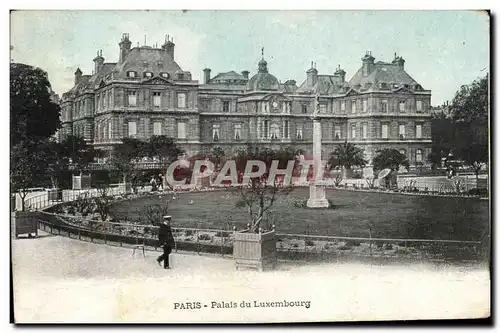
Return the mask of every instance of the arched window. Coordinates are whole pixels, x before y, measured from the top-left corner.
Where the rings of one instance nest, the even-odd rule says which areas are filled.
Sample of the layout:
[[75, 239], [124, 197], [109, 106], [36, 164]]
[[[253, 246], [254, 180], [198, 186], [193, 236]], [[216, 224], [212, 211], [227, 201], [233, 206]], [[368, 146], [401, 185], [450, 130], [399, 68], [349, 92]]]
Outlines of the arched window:
[[272, 124], [271, 127], [271, 139], [278, 139], [279, 137], [279, 126], [276, 124]]

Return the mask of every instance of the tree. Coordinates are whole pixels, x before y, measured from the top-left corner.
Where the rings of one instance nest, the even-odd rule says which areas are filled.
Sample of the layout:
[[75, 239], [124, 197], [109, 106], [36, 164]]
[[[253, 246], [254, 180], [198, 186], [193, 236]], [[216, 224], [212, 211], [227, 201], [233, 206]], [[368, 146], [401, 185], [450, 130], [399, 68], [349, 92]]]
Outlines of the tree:
[[61, 153], [67, 164], [71, 164], [74, 166], [74, 170], [80, 174], [88, 169], [89, 164], [93, 162], [95, 158], [103, 156], [104, 152], [98, 149], [94, 149], [92, 145], [87, 145], [86, 141], [83, 138], [76, 136], [71, 135], [64, 138], [60, 145]]
[[139, 158], [146, 156], [148, 152], [146, 143], [136, 139], [130, 138], [122, 138], [122, 144], [115, 146], [112, 152], [110, 162], [114, 170], [120, 173], [125, 183], [131, 182], [134, 189], [134, 192], [141, 172], [137, 169], [136, 163]]
[[[144, 145], [144, 149], [149, 157], [157, 158], [161, 165], [161, 169], [163, 170], [163, 174], [166, 175], [166, 171], [169, 165], [179, 157], [183, 152], [177, 145], [173, 138], [161, 135], [162, 136], [152, 136], [148, 142], [148, 143]], [[166, 185], [170, 185], [166, 181], [167, 177], [164, 177], [165, 183]]]
[[433, 166], [440, 166], [442, 158], [448, 156], [452, 149], [454, 145], [455, 141], [455, 126], [453, 120], [449, 117], [443, 112], [432, 115], [431, 122], [432, 144], [431, 153], [428, 159], [432, 162]]
[[402, 166], [408, 169], [409, 167], [409, 162], [405, 154], [400, 153], [399, 150], [386, 148], [379, 151], [377, 155], [373, 159], [373, 168], [375, 172], [388, 168], [392, 170], [398, 170]]
[[10, 63], [10, 137], [12, 146], [26, 140], [40, 140], [52, 136], [61, 125], [60, 120], [60, 107], [50, 99], [51, 85], [48, 79], [47, 73], [41, 69], [27, 65], [18, 63]]
[[28, 139], [15, 145], [11, 148], [10, 161], [10, 176], [11, 192], [19, 192], [21, 198], [22, 210], [25, 211], [25, 199], [28, 193], [25, 189], [36, 186], [46, 175], [47, 165], [47, 158], [46, 151], [47, 140], [42, 141], [38, 140], [33, 141]]
[[288, 152], [284, 150], [280, 151], [265, 149], [255, 156], [247, 154], [245, 151], [238, 151], [235, 157], [236, 168], [239, 173], [243, 173], [246, 167], [246, 163], [250, 160], [256, 160], [263, 161], [266, 166], [266, 170], [262, 176], [249, 178], [247, 184], [242, 184], [239, 189], [240, 200], [237, 200], [236, 207], [242, 208], [246, 208], [251, 220], [250, 225], [250, 232], [258, 232], [261, 225], [267, 214], [269, 214], [271, 209], [278, 197], [289, 194], [293, 190], [293, 186], [285, 184], [277, 179], [269, 179], [269, 170], [273, 160], [279, 160], [279, 163], [285, 162], [284, 157], [288, 155]]
[[336, 147], [333, 153], [332, 153], [328, 162], [331, 170], [338, 166], [343, 167], [346, 174], [350, 171], [352, 167], [356, 166], [363, 167], [368, 163], [364, 158], [364, 153], [362, 149], [351, 143], [346, 142]]
[[108, 186], [103, 185], [103, 186], [98, 187], [97, 192], [98, 190], [98, 196], [93, 198], [93, 200], [96, 212], [98, 212], [100, 216], [102, 221], [105, 221], [109, 215], [110, 207], [113, 201], [113, 197], [108, 194], [109, 190]]
[[212, 163], [217, 167], [215, 168], [219, 168], [222, 163], [225, 156], [225, 153], [223, 149], [219, 147], [214, 147], [211, 152], [209, 158]]
[[455, 125], [455, 137], [453, 153], [456, 157], [463, 160], [472, 167], [477, 179], [482, 166], [489, 161], [489, 135], [488, 131], [489, 117], [489, 103], [488, 74], [485, 77], [474, 81], [469, 85], [463, 86], [458, 90], [450, 106], [452, 118]]

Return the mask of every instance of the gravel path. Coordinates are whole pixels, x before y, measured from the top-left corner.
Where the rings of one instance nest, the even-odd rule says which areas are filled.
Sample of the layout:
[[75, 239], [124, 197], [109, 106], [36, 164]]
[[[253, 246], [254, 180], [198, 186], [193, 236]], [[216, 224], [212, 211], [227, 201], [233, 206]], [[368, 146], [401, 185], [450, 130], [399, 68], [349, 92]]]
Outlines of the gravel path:
[[[422, 265], [402, 266], [375, 266], [355, 264], [282, 264], [277, 271], [262, 273], [250, 271], [236, 271], [232, 259], [192, 254], [171, 254], [172, 270], [162, 270], [154, 260], [159, 253], [147, 252], [144, 259], [140, 253], [133, 257], [131, 249], [86, 243], [57, 236], [43, 235], [39, 238], [12, 240], [12, 254], [14, 285], [14, 306], [16, 322], [44, 323], [125, 322], [179, 323], [186, 322], [246, 322], [327, 321], [456, 318], [486, 317], [490, 312], [489, 273], [486, 268], [431, 267]], [[255, 307], [255, 302], [311, 301], [310, 307]], [[176, 302], [200, 302], [201, 309], [174, 309]], [[241, 308], [241, 301], [248, 301], [253, 307]], [[238, 308], [219, 308], [216, 306], [232, 306], [234, 301]]]

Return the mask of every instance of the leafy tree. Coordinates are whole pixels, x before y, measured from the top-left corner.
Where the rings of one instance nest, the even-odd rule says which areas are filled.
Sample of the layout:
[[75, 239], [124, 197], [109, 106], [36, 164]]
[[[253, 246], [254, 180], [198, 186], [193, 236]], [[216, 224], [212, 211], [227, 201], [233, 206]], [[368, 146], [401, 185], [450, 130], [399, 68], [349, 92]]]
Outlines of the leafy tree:
[[135, 189], [138, 184], [138, 180], [141, 174], [136, 165], [137, 160], [147, 155], [147, 144], [137, 139], [129, 138], [123, 138], [121, 144], [114, 147], [111, 156], [110, 163], [113, 169], [121, 174], [125, 183], [129, 183], [132, 182], [132, 187]]
[[11, 192], [19, 192], [21, 198], [22, 210], [25, 210], [25, 199], [28, 193], [25, 189], [38, 185], [42, 179], [46, 176], [47, 164], [47, 151], [46, 149], [47, 141], [35, 140], [36, 141], [26, 140], [15, 145], [11, 148], [10, 161], [11, 163], [10, 176]]
[[212, 163], [218, 168], [219, 168], [222, 163], [225, 156], [225, 153], [223, 149], [219, 147], [214, 147], [211, 152], [209, 158]]
[[59, 119], [60, 113], [60, 107], [50, 99], [51, 85], [48, 79], [47, 73], [41, 69], [27, 65], [18, 63], [10, 63], [10, 133], [11, 145], [15, 145], [25, 140], [37, 140], [46, 138], [54, 134], [61, 124]]
[[429, 157], [428, 157], [434, 166], [441, 166], [441, 158], [448, 156], [454, 146], [456, 133], [454, 124], [453, 120], [449, 117], [443, 112], [441, 112], [432, 116], [431, 122], [432, 144], [431, 153]]
[[462, 86], [456, 93], [451, 105], [451, 110], [452, 118], [455, 124], [455, 138], [453, 154], [457, 157], [463, 160], [472, 167], [477, 179], [482, 166], [489, 161], [489, 132], [488, 134], [489, 105], [488, 74], [485, 77], [474, 81], [470, 85]]
[[[178, 156], [182, 154], [183, 152], [177, 145], [173, 138], [161, 135], [162, 136], [152, 136], [148, 142], [144, 145], [144, 149], [149, 157], [156, 158], [159, 160], [164, 175], [166, 175], [166, 171], [169, 165], [174, 161], [178, 159]], [[166, 181], [166, 177], [164, 177], [165, 183], [166, 185], [170, 185]]]
[[76, 172], [81, 173], [88, 170], [89, 164], [93, 162], [96, 157], [103, 157], [104, 152], [98, 149], [94, 149], [93, 146], [87, 144], [83, 138], [76, 136], [71, 136], [64, 137], [64, 140], [60, 144], [60, 153], [67, 164], [72, 164], [74, 167]]
[[364, 153], [362, 149], [351, 143], [346, 142], [336, 147], [329, 159], [328, 163], [330, 166], [330, 170], [331, 170], [338, 166], [343, 167], [346, 174], [355, 166], [363, 167], [367, 164], [367, 160], [364, 159]]
[[379, 151], [377, 155], [373, 159], [373, 168], [375, 172], [388, 168], [392, 170], [398, 170], [402, 166], [408, 169], [409, 167], [409, 162], [405, 154], [400, 153], [399, 150], [386, 148]]
[[110, 211], [110, 207], [113, 201], [113, 197], [112, 196], [108, 194], [109, 190], [108, 186], [102, 185], [97, 188], [98, 193], [97, 197], [94, 197], [93, 200], [95, 208], [95, 210], [100, 216], [102, 221], [106, 220], [108, 216]]

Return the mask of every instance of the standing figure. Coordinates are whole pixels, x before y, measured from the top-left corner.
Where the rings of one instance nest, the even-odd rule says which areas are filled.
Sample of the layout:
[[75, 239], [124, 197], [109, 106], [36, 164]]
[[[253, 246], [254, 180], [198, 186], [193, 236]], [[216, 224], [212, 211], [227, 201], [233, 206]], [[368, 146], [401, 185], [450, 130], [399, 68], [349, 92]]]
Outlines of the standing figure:
[[161, 263], [163, 260], [164, 266], [163, 264], [164, 269], [170, 269], [169, 262], [169, 255], [172, 251], [175, 246], [175, 241], [171, 229], [171, 216], [164, 216], [163, 222], [159, 228], [159, 244], [163, 249], [163, 254], [157, 258], [157, 262], [161, 267]]

